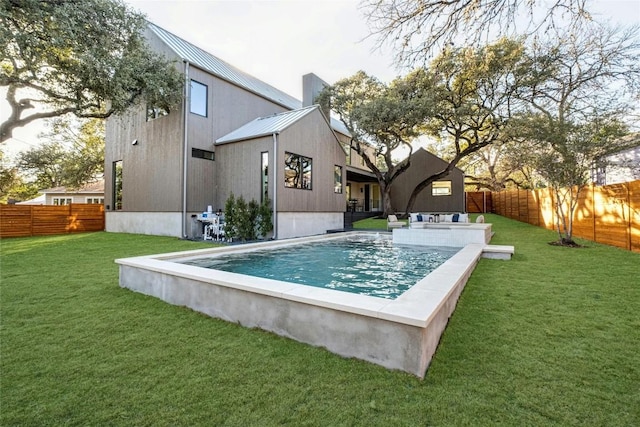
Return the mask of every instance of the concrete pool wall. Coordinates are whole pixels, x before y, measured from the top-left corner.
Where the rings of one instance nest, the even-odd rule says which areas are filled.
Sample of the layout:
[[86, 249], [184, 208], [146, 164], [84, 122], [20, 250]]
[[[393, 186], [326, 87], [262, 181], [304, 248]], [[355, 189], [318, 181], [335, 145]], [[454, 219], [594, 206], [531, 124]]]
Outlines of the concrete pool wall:
[[392, 369], [399, 369], [423, 378], [450, 316], [467, 281], [482, 254], [484, 244], [473, 243], [467, 245], [451, 258], [395, 300], [391, 300], [208, 269], [177, 263], [173, 261], [234, 252], [266, 249], [316, 240], [342, 238], [343, 234], [318, 236], [294, 239], [116, 260], [120, 270], [120, 286], [161, 299], [171, 304], [187, 307], [210, 316], [241, 324], [242, 326], [259, 328], [312, 345], [323, 347], [341, 356], [358, 358]]

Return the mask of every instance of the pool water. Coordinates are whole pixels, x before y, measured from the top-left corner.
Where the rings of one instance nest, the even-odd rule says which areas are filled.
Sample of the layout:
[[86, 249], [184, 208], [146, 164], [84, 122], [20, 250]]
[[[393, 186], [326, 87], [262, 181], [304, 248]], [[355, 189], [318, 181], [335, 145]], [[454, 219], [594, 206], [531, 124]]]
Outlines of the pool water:
[[294, 283], [331, 289], [390, 299], [396, 298], [459, 251], [460, 248], [419, 246], [393, 246], [390, 236], [372, 235], [370, 236], [355, 236], [327, 241], [295, 245], [280, 248], [188, 260], [181, 263], [196, 266]]

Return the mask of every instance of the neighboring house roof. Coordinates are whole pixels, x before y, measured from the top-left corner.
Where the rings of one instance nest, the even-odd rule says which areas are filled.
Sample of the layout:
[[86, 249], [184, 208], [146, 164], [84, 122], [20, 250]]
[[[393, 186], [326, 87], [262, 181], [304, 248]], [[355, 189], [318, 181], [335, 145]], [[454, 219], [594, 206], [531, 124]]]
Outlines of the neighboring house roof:
[[100, 180], [93, 183], [86, 184], [86, 185], [78, 189], [66, 189], [68, 188], [63, 186], [40, 190], [39, 192], [43, 194], [67, 194], [71, 193], [75, 194], [90, 193], [104, 193], [104, 180]]
[[248, 123], [215, 141], [216, 144], [221, 144], [256, 138], [279, 133], [283, 131], [292, 124], [299, 120], [311, 112], [320, 108], [316, 105], [295, 110], [258, 118]]
[[18, 205], [44, 205], [46, 202], [46, 195], [42, 194], [43, 195], [38, 196], [35, 198], [28, 200], [15, 203]]
[[158, 26], [149, 22], [148, 27], [155, 34], [181, 58], [203, 69], [224, 80], [248, 90], [285, 107], [292, 109], [298, 109], [303, 105], [300, 101], [289, 95], [225, 62], [213, 55]]

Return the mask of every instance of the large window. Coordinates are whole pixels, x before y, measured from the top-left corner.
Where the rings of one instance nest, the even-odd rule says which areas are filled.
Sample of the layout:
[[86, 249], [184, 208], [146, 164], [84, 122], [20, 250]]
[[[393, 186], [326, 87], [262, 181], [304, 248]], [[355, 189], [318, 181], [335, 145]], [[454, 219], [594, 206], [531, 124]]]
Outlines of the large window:
[[435, 196], [448, 196], [452, 194], [451, 189], [451, 181], [436, 181], [432, 183], [432, 195]]
[[307, 157], [292, 153], [285, 152], [284, 160], [285, 164], [284, 171], [285, 183], [285, 187], [312, 190], [312, 159]]
[[334, 166], [334, 192], [342, 194], [343, 192], [342, 168], [342, 167], [338, 166]]
[[122, 160], [113, 162], [113, 196], [112, 194], [114, 210], [122, 210], [122, 170], [123, 172], [122, 164]]
[[198, 115], [206, 117], [207, 115], [207, 86], [203, 84], [193, 80], [191, 80], [190, 87], [190, 112]]
[[268, 152], [262, 152], [261, 155], [261, 203], [264, 203], [268, 198], [268, 169], [269, 157]]

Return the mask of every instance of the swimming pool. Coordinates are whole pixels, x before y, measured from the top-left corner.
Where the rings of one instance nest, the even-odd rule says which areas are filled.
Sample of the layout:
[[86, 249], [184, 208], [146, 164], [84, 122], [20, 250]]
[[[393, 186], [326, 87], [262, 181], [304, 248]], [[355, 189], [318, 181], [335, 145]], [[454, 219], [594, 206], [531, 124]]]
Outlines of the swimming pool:
[[274, 250], [287, 246], [295, 247], [308, 243], [316, 244], [349, 236], [359, 236], [361, 231], [300, 238], [122, 259], [117, 260], [121, 287], [158, 298], [170, 304], [188, 307], [193, 310], [247, 327], [263, 329], [305, 343], [322, 347], [341, 356], [358, 358], [392, 369], [399, 369], [423, 377], [464, 286], [481, 256], [486, 244], [478, 243], [467, 244], [450, 258], [396, 299], [381, 298], [229, 272], [188, 265], [179, 262], [205, 257], [262, 250]]
[[457, 252], [460, 248], [393, 245], [391, 236], [378, 234], [348, 236], [344, 238], [283, 247], [274, 249], [198, 258], [182, 262], [188, 265], [319, 287], [390, 299], [395, 299], [429, 273], [442, 264]]

